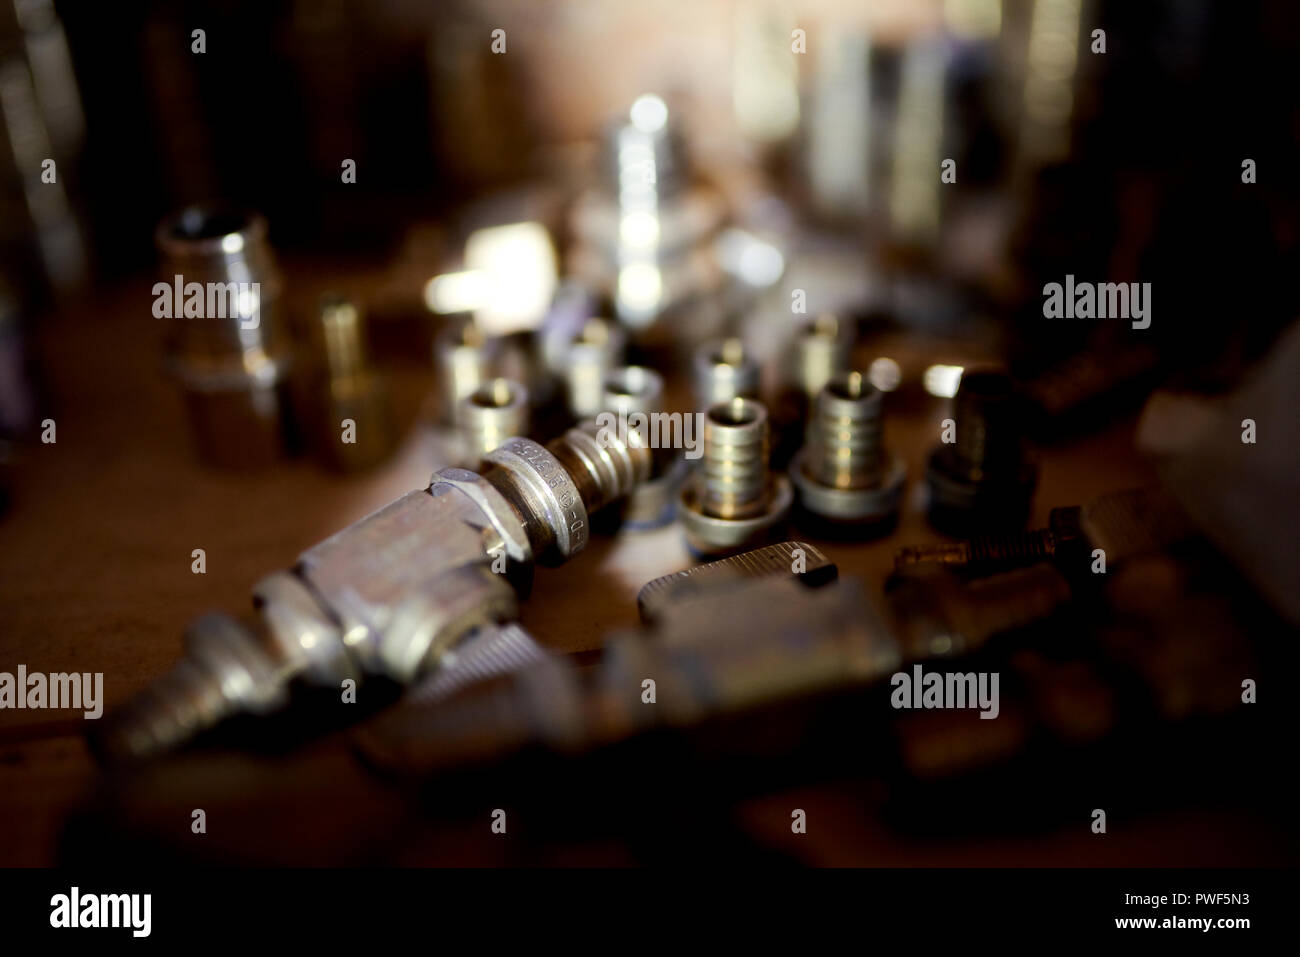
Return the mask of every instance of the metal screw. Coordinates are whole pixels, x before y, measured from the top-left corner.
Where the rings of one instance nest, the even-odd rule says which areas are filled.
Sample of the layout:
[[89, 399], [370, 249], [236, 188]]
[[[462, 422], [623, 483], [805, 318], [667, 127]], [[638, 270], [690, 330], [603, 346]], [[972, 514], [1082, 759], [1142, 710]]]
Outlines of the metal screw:
[[678, 501], [688, 545], [701, 556], [738, 550], [763, 538], [788, 512], [793, 496], [789, 482], [784, 475], [771, 476], [768, 469], [769, 437], [767, 411], [758, 401], [738, 397], [711, 407], [705, 415], [703, 466], [683, 488]]
[[1080, 507], [1052, 509], [1049, 528], [978, 536], [968, 541], [904, 547], [897, 552], [895, 559], [895, 573], [905, 573], [920, 566], [940, 566], [974, 576], [985, 576], [1047, 561], [1066, 554], [1077, 558], [1076, 545], [1081, 542]]
[[929, 515], [931, 523], [942, 531], [957, 535], [966, 535], [990, 529], [1024, 524], [1036, 482], [1036, 467], [1023, 455], [1021, 422], [1023, 410], [1011, 378], [1002, 371], [977, 369], [964, 372], [954, 401], [955, 443], [940, 445], [931, 456], [927, 471], [930, 499]]
[[694, 388], [697, 407], [706, 409], [739, 397], [754, 398], [758, 395], [759, 369], [739, 339], [733, 338], [716, 342], [706, 343], [697, 351], [694, 361]]
[[817, 395], [814, 417], [808, 428], [807, 443], [791, 463], [790, 474], [799, 491], [802, 507], [814, 515], [839, 522], [873, 524], [896, 517], [906, 473], [902, 458], [885, 454], [882, 438], [882, 395], [860, 372], [852, 372], [829, 381]]
[[1082, 507], [1062, 507], [1051, 510], [1048, 528], [1021, 532], [982, 535], [965, 542], [911, 546], [900, 549], [895, 558], [895, 572], [906, 573], [937, 565], [972, 576], [988, 575], [1051, 560], [1065, 572], [1082, 574], [1091, 562], [1093, 549], [1101, 548], [1109, 565], [1122, 564], [1131, 557], [1162, 551], [1195, 535], [1195, 528], [1182, 509], [1162, 488], [1152, 486], [1103, 494]]

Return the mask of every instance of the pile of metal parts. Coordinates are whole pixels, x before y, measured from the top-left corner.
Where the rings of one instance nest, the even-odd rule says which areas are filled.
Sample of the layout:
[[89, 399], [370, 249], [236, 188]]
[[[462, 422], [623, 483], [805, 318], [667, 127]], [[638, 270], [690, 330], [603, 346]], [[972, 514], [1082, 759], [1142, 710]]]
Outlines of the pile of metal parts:
[[[528, 335], [493, 335], [470, 314], [446, 317], [433, 345], [440, 431], [450, 452], [429, 482], [303, 553], [292, 569], [272, 574], [253, 587], [255, 615], [206, 615], [191, 626], [183, 661], [103, 725], [96, 743], [112, 759], [139, 760], [165, 753], [236, 714], [281, 712], [302, 686], [330, 689], [376, 677], [410, 689], [397, 706], [364, 727], [354, 740], [369, 760], [392, 771], [421, 774], [502, 759], [532, 745], [565, 755], [599, 753], [653, 731], [693, 729], [831, 695], [874, 695], [904, 666], [975, 655], [1026, 634], [1078, 633], [1059, 616], [1102, 590], [1089, 558], [1102, 550], [1113, 580], [1197, 538], [1180, 509], [1159, 490], [1144, 489], [1053, 512], [1049, 528], [1025, 532], [1038, 471], [1024, 441], [1025, 410], [1014, 380], [1001, 368], [967, 368], [953, 394], [952, 413], [921, 477], [933, 527], [962, 541], [903, 547], [882, 600], [862, 582], [843, 578], [818, 546], [790, 537], [791, 524], [812, 540], [874, 539], [895, 529], [908, 469], [886, 440], [891, 383], [861, 363], [853, 322], [831, 313], [798, 320], [777, 353], [756, 347], [748, 314], [735, 305], [755, 292], [716, 255], [725, 214], [716, 195], [692, 184], [673, 132], [654, 102], [637, 101], [629, 120], [611, 130], [610, 179], [575, 205], [573, 270], [582, 280], [564, 284]], [[280, 280], [260, 217], [189, 209], [158, 229], [166, 272], [209, 283], [258, 282], [262, 293], [218, 323], [179, 324], [168, 353], [205, 452], [214, 461], [245, 463], [272, 460], [294, 433], [290, 359], [280, 307]], [[536, 564], [559, 564], [581, 553], [596, 527], [634, 536], [675, 523], [700, 564], [645, 584], [638, 599], [642, 627], [609, 634], [593, 668], [548, 652], [515, 620]], [[381, 384], [366, 361], [360, 307], [335, 297], [319, 306], [323, 441], [341, 468], [374, 463], [391, 443]], [[906, 765], [919, 775], [941, 774], [1015, 751], [1032, 737], [1030, 716], [1068, 740], [1096, 739], [1119, 721], [1114, 706], [1092, 709], [1093, 724], [1057, 710], [1046, 677], [1040, 695], [1017, 698], [996, 733], [964, 733], [953, 746], [940, 725], [897, 722]], [[1222, 687], [1168, 661], [1132, 660], [1170, 714], [1225, 711]], [[1122, 616], [1090, 622], [1123, 658]], [[339, 419], [362, 423], [363, 445], [340, 444], [331, 430]], [[1032, 652], [1012, 667], [1054, 671]]]

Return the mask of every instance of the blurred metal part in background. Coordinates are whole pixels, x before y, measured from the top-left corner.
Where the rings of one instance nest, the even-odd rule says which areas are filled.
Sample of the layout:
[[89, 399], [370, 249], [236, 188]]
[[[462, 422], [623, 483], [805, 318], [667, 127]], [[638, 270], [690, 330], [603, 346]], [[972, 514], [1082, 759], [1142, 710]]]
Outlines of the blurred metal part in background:
[[295, 443], [296, 430], [289, 399], [290, 345], [281, 305], [281, 276], [268, 241], [266, 221], [258, 214], [213, 207], [192, 206], [163, 221], [155, 235], [162, 258], [161, 281], [155, 288], [155, 310], [160, 296], [171, 302], [166, 323], [167, 365], [183, 390], [200, 456], [208, 463], [224, 467], [242, 468], [265, 466], [279, 459]]
[[392, 448], [395, 440], [394, 427], [386, 386], [369, 361], [366, 343], [364, 314], [355, 302], [337, 295], [327, 295], [319, 307], [318, 320], [324, 348], [323, 376], [316, 382], [314, 398], [321, 406], [322, 417], [318, 423], [318, 451], [329, 465], [343, 471], [363, 470], [380, 462]]
[[[613, 301], [617, 319], [639, 335], [656, 342], [666, 332], [689, 340], [706, 334], [722, 320], [720, 303], [713, 301], [723, 293], [727, 278], [712, 245], [728, 213], [720, 192], [693, 179], [677, 126], [664, 99], [647, 93], [633, 103], [626, 118], [613, 124], [605, 134], [603, 183], [579, 196], [571, 211], [569, 224], [575, 240], [567, 256], [569, 271], [600, 289]], [[671, 327], [656, 335], [649, 332], [662, 318]]]
[[37, 258], [53, 291], [60, 295], [74, 291], [87, 279], [87, 256], [82, 228], [71, 204], [67, 188], [83, 140], [84, 122], [76, 79], [62, 26], [50, 0], [16, 0], [0, 4], [0, 147], [12, 156], [16, 192], [22, 195], [23, 212], [6, 210], [12, 194], [9, 188], [0, 188], [0, 251], [26, 243], [24, 225], [30, 223]]
[[[620, 514], [623, 528], [630, 530], [643, 530], [659, 527], [672, 521], [675, 516], [676, 498], [690, 466], [679, 448], [672, 447], [674, 442], [685, 441], [685, 435], [671, 436], [671, 429], [651, 428], [650, 417], [663, 412], [664, 380], [657, 372], [642, 366], [622, 366], [606, 374], [604, 381], [603, 411], [611, 413], [629, 429], [643, 422], [659, 440], [658, 447], [652, 447], [652, 466], [650, 475], [629, 494], [623, 503]], [[669, 441], [665, 441], [665, 431], [669, 432]], [[615, 428], [621, 427], [616, 420]]]
[[874, 199], [872, 185], [872, 150], [875, 143], [872, 127], [871, 41], [867, 35], [844, 32], [824, 39], [812, 83], [806, 162], [813, 211], [820, 217], [831, 220], [866, 216]]
[[834, 377], [849, 371], [853, 342], [852, 325], [833, 313], [823, 313], [801, 328], [797, 333], [790, 377], [810, 403]]
[[471, 231], [465, 245], [463, 270], [431, 277], [424, 290], [426, 307], [437, 314], [471, 313], [477, 328], [487, 335], [497, 337], [537, 329], [546, 314], [557, 287], [557, 263], [553, 244], [545, 227], [538, 222], [524, 221], [489, 226]]
[[17, 302], [3, 276], [0, 276], [0, 441], [25, 435], [35, 425], [36, 401], [31, 389], [26, 365], [27, 359]]
[[953, 401], [954, 441], [941, 443], [930, 456], [926, 477], [930, 495], [929, 518], [935, 527], [950, 534], [963, 535], [990, 529], [1019, 528], [1026, 522], [1037, 479], [1037, 468], [1024, 451], [1025, 407], [1010, 376], [998, 369], [964, 369]]
[[945, 133], [945, 80], [947, 73], [947, 54], [945, 45], [935, 39], [915, 40], [907, 46], [904, 55], [895, 134], [891, 192], [889, 205], [891, 226], [896, 240], [928, 246], [937, 239], [940, 227], [941, 195], [940, 163]]
[[490, 377], [492, 365], [499, 352], [499, 343], [487, 337], [468, 316], [455, 317], [437, 336], [434, 343], [434, 368], [440, 388], [440, 411], [444, 424], [455, 425], [462, 410], [461, 403]]
[[760, 369], [740, 338], [729, 339], [704, 343], [695, 352], [692, 369], [694, 398], [697, 410], [705, 410], [720, 403], [725, 403], [737, 398], [757, 398], [759, 393]]
[[494, 378], [483, 383], [472, 393], [461, 401], [462, 408], [457, 417], [464, 440], [464, 461], [467, 467], [476, 468], [480, 461], [508, 438], [527, 435], [529, 418], [528, 393], [522, 384], [504, 378]]
[[567, 343], [563, 360], [569, 410], [576, 420], [589, 417], [603, 411], [605, 377], [612, 370], [622, 364], [626, 343], [626, 333], [616, 324], [607, 319], [592, 318], [585, 321], [576, 336]]
[[1026, 172], [1068, 157], [1071, 149], [1071, 123], [1075, 108], [1075, 79], [1082, 26], [1083, 0], [1038, 0], [1033, 4], [1025, 60], [1024, 94], [1018, 145], [1020, 168]]

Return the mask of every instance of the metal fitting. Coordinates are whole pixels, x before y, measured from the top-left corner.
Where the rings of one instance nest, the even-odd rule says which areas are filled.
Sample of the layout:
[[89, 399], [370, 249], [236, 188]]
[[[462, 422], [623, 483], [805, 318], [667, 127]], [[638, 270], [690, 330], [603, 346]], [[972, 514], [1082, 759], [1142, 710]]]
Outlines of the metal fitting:
[[788, 513], [793, 497], [790, 483], [784, 475], [770, 475], [768, 468], [769, 443], [767, 413], [763, 405], [751, 399], [737, 398], [713, 406], [706, 412], [703, 438], [704, 452], [701, 467], [684, 486], [679, 497], [679, 510], [689, 547], [699, 555], [724, 554], [760, 542]]
[[529, 421], [528, 391], [520, 384], [501, 377], [484, 382], [470, 395], [461, 401], [461, 408], [457, 415], [464, 442], [464, 462], [474, 467], [488, 454], [510, 437], [527, 434]]
[[441, 415], [444, 423], [451, 425], [458, 424], [457, 416], [462, 412], [461, 402], [472, 394], [489, 378], [497, 349], [497, 342], [489, 338], [470, 320], [466, 319], [449, 326], [436, 338], [434, 346], [434, 362], [441, 388]]
[[524, 523], [532, 554], [565, 560], [585, 546], [589, 536], [589, 514], [624, 496], [650, 475], [651, 454], [639, 432], [629, 432], [625, 440], [600, 428], [594, 419], [571, 429], [544, 447], [528, 439], [512, 438], [485, 457], [490, 467], [483, 473], [486, 480], [498, 488], [519, 514], [526, 516]]
[[651, 369], [641, 366], [623, 366], [607, 372], [603, 384], [602, 409], [623, 416], [629, 416], [635, 413], [650, 413], [662, 410], [664, 385], [662, 377]]
[[[643, 530], [660, 527], [671, 522], [675, 515], [677, 496], [688, 472], [687, 463], [680, 450], [665, 446], [651, 449], [652, 464], [650, 476], [629, 494], [622, 505], [620, 517], [622, 527], [629, 530]], [[641, 366], [625, 366], [611, 371], [605, 378], [603, 409], [621, 418], [629, 430], [643, 424], [648, 434], [642, 437], [652, 444], [653, 425], [648, 417], [662, 412], [663, 379], [657, 372]]]
[[955, 442], [938, 446], [930, 457], [926, 476], [930, 494], [929, 519], [939, 531], [962, 536], [989, 529], [1022, 526], [1026, 520], [1037, 477], [1036, 467], [1025, 456], [1022, 439], [1023, 409], [1011, 378], [1002, 371], [977, 369], [964, 372], [953, 403]]
[[319, 320], [324, 349], [324, 373], [317, 385], [323, 398], [318, 446], [327, 463], [335, 468], [346, 471], [367, 468], [379, 462], [393, 446], [394, 437], [393, 426], [383, 381], [369, 367], [364, 341], [364, 319], [356, 304], [342, 297], [329, 296], [320, 305]]
[[622, 362], [627, 337], [620, 327], [607, 319], [593, 318], [586, 321], [578, 335], [567, 347], [564, 363], [569, 410], [576, 419], [585, 419], [602, 411], [605, 375]]
[[720, 302], [727, 278], [712, 247], [728, 213], [723, 194], [708, 184], [693, 182], [676, 119], [663, 101], [652, 95], [639, 98], [626, 116], [608, 128], [602, 151], [604, 169], [600, 184], [580, 195], [572, 206], [568, 225], [573, 244], [565, 258], [572, 273], [602, 290], [613, 303], [615, 317], [641, 339], [665, 343], [676, 337], [710, 335], [721, 317]]
[[827, 313], [819, 316], [800, 330], [795, 342], [793, 380], [810, 402], [814, 401], [825, 386], [835, 378], [849, 371], [853, 344], [846, 332], [846, 327], [836, 315]]
[[815, 516], [843, 523], [877, 524], [895, 519], [907, 471], [901, 457], [887, 454], [883, 444], [882, 393], [871, 385], [860, 372], [852, 372], [829, 381], [817, 395], [814, 416], [808, 428], [806, 445], [796, 454], [789, 471], [799, 494], [801, 506]]
[[143, 758], [172, 747], [239, 711], [260, 713], [283, 704], [289, 683], [298, 679], [329, 686], [357, 674], [375, 674], [407, 683], [436, 668], [449, 648], [476, 630], [489, 629], [515, 618], [518, 600], [507, 576], [492, 571], [500, 555], [521, 563], [539, 556], [556, 562], [569, 558], [587, 543], [589, 514], [626, 493], [649, 473], [650, 457], [635, 431], [627, 442], [614, 435], [598, 442], [595, 421], [570, 430], [547, 446], [514, 436], [490, 454], [484, 474], [446, 468], [433, 476], [429, 489], [411, 492], [305, 552], [292, 570], [265, 578], [254, 591], [259, 617], [247, 626], [224, 616], [200, 618], [187, 641], [187, 656], [168, 674], [96, 730], [100, 747], [111, 758]]
[[295, 431], [288, 391], [291, 351], [280, 308], [281, 278], [267, 239], [267, 225], [261, 215], [194, 205], [165, 220], [155, 231], [167, 293], [176, 310], [167, 325], [167, 367], [182, 387], [201, 459], [212, 465], [239, 468], [266, 466], [280, 458], [294, 443]]
[[696, 408], [707, 409], [738, 397], [757, 398], [759, 385], [759, 369], [739, 338], [732, 338], [703, 344], [695, 353], [693, 371]]

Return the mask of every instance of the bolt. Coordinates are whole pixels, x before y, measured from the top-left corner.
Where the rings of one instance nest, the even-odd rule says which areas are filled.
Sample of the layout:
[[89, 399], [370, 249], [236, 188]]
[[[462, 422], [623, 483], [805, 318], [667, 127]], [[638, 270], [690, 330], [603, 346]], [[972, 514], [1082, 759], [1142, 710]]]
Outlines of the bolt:
[[787, 514], [792, 501], [792, 489], [786, 476], [769, 474], [768, 463], [769, 443], [767, 410], [756, 400], [739, 397], [711, 406], [705, 416], [703, 441], [704, 451], [701, 467], [680, 491], [679, 506], [688, 544], [698, 555], [714, 555], [739, 550], [763, 539]]
[[930, 493], [929, 519], [936, 528], [949, 534], [963, 535], [1024, 524], [1036, 482], [1036, 467], [1026, 458], [1022, 444], [1022, 407], [1011, 378], [1001, 370], [966, 370], [954, 399], [955, 443], [940, 445], [931, 455], [926, 475]]
[[906, 473], [901, 457], [886, 455], [882, 439], [882, 395], [858, 371], [832, 378], [817, 395], [813, 420], [808, 427], [807, 444], [794, 458], [789, 471], [799, 493], [802, 507], [814, 516], [840, 523], [876, 526], [889, 523], [896, 518]]
[[731, 338], [718, 342], [706, 343], [697, 351], [694, 361], [694, 388], [697, 407], [706, 409], [739, 397], [754, 398], [758, 395], [759, 369], [739, 339]]
[[1048, 528], [1021, 532], [982, 535], [965, 542], [911, 546], [900, 549], [895, 558], [895, 572], [900, 574], [940, 566], [971, 577], [984, 576], [1050, 560], [1072, 580], [1089, 577], [1094, 550], [1101, 549], [1111, 568], [1137, 556], [1164, 551], [1196, 535], [1195, 526], [1168, 493], [1158, 487], [1145, 487], [1103, 494], [1082, 507], [1057, 507], [1050, 512]]
[[1077, 545], [1081, 542], [1080, 507], [1052, 509], [1049, 528], [977, 536], [969, 541], [903, 547], [895, 556], [895, 573], [904, 573], [919, 566], [940, 566], [974, 577], [985, 576], [1060, 558], [1072, 560], [1078, 557]]
[[527, 392], [521, 384], [501, 377], [484, 382], [472, 394], [461, 401], [461, 407], [456, 417], [464, 439], [464, 461], [470, 466], [475, 466], [488, 454], [509, 438], [527, 433], [529, 412]]

